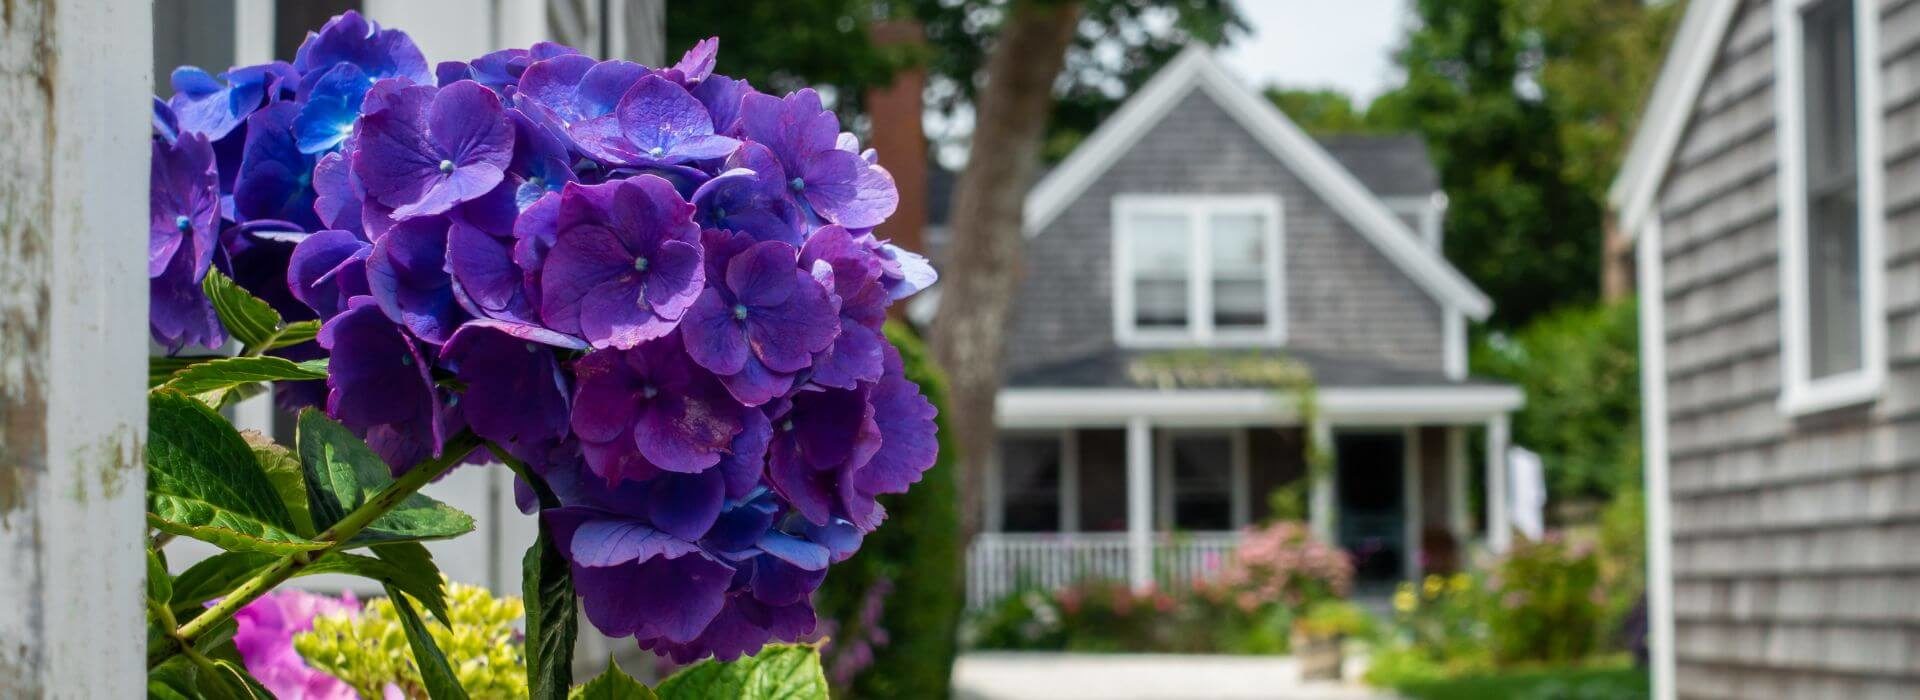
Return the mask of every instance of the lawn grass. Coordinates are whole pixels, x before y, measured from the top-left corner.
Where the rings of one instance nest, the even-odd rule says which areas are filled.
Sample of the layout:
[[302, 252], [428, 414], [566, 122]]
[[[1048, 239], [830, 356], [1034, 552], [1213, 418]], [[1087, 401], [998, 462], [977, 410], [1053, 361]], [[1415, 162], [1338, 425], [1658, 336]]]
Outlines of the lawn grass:
[[1442, 681], [1412, 683], [1395, 688], [1402, 695], [1412, 700], [1636, 700], [1650, 697], [1648, 673], [1642, 669], [1615, 667], [1530, 670], [1466, 677]]

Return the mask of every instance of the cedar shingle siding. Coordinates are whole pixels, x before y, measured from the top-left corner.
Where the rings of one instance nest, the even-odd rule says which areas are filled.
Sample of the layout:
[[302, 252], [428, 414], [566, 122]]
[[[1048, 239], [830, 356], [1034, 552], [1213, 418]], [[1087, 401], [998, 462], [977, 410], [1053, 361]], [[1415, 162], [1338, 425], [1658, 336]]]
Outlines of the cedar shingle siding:
[[1443, 345], [1439, 305], [1201, 90], [1183, 97], [1170, 113], [1029, 244], [1025, 278], [1016, 305], [1008, 361], [1012, 374], [1113, 348], [1111, 201], [1116, 194], [1218, 194], [1279, 193], [1282, 202], [1289, 347], [1377, 361], [1397, 367], [1437, 372], [1442, 369]]
[[1670, 437], [1674, 597], [1678, 695], [1688, 698], [1920, 698], [1920, 0], [1888, 0], [1880, 6], [1887, 207], [1887, 314], [1890, 375], [1885, 391], [1875, 404], [1797, 418], [1785, 415], [1776, 406], [1781, 387], [1773, 30], [1769, 3], [1753, 0], [1739, 8], [1659, 193]]

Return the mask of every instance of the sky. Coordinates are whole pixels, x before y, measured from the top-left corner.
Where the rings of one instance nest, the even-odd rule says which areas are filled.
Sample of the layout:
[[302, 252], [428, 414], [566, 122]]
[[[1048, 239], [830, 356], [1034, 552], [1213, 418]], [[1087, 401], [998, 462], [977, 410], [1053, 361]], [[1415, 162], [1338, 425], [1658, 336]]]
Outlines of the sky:
[[1225, 52], [1224, 58], [1233, 71], [1259, 85], [1277, 84], [1291, 88], [1335, 87], [1366, 102], [1399, 82], [1390, 57], [1406, 20], [1407, 0], [1239, 0], [1241, 10], [1251, 27], [1251, 36], [1243, 37]]

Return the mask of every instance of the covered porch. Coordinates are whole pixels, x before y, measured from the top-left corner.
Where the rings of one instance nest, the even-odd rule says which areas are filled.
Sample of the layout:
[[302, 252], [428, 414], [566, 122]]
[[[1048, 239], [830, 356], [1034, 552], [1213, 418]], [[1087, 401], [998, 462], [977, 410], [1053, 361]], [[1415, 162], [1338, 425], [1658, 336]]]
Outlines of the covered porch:
[[[980, 607], [1024, 587], [1054, 588], [1085, 579], [1125, 580], [1136, 587], [1181, 585], [1213, 575], [1230, 560], [1241, 529], [1273, 514], [1269, 494], [1295, 483], [1305, 488], [1306, 518], [1317, 535], [1356, 553], [1362, 583], [1387, 583], [1461, 565], [1476, 534], [1469, 507], [1474, 468], [1484, 469], [1485, 545], [1498, 552], [1508, 543], [1505, 502], [1508, 415], [1523, 402], [1518, 389], [1498, 384], [1443, 382], [1400, 386], [1327, 386], [1316, 389], [1009, 387], [996, 402], [1002, 438], [984, 485], [983, 529], [968, 550], [968, 605]], [[1328, 451], [1326, 470], [1309, 469], [1309, 445]], [[1469, 442], [1483, 441], [1485, 458], [1480, 465], [1468, 464]]]

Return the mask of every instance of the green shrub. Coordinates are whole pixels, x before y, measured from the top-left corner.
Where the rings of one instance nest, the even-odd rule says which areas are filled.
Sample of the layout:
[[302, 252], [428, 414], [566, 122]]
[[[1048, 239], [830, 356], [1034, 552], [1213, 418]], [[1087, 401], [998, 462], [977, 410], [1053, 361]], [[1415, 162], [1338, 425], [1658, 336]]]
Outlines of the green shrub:
[[1514, 381], [1526, 392], [1527, 403], [1513, 418], [1513, 440], [1542, 455], [1550, 492], [1557, 499], [1605, 500], [1621, 489], [1638, 483], [1640, 458], [1638, 345], [1636, 305], [1630, 300], [1610, 304], [1568, 308], [1545, 314], [1510, 336], [1492, 336], [1476, 347], [1473, 358], [1474, 372]]
[[1649, 680], [1645, 670], [1621, 667], [1547, 669], [1472, 676], [1451, 679], [1439, 678], [1407, 682], [1396, 687], [1400, 694], [1412, 700], [1481, 700], [1491, 698], [1506, 700], [1635, 700], [1650, 697]]
[[1288, 649], [1293, 610], [1275, 603], [1243, 609], [1240, 598], [1217, 586], [1137, 592], [1121, 581], [1086, 581], [1054, 592], [1030, 589], [1005, 597], [968, 620], [969, 646], [995, 650], [1153, 653], [1285, 654]]
[[1605, 598], [1600, 579], [1600, 558], [1591, 546], [1570, 544], [1560, 537], [1517, 544], [1498, 565], [1493, 593], [1495, 608], [1488, 617], [1496, 661], [1504, 665], [1532, 661], [1563, 664], [1584, 660], [1596, 653], [1602, 640]]
[[917, 384], [940, 412], [939, 460], [907, 494], [883, 496], [880, 501], [889, 514], [887, 524], [866, 537], [859, 554], [834, 568], [814, 598], [823, 634], [831, 639], [824, 658], [837, 698], [944, 698], [948, 694], [963, 596], [956, 475], [957, 453], [946, 426], [946, 383], [921, 340], [908, 327], [889, 322], [887, 336], [901, 353], [907, 378]]

